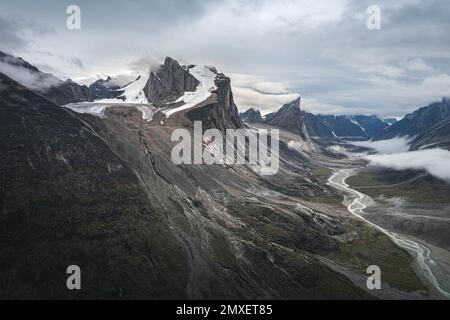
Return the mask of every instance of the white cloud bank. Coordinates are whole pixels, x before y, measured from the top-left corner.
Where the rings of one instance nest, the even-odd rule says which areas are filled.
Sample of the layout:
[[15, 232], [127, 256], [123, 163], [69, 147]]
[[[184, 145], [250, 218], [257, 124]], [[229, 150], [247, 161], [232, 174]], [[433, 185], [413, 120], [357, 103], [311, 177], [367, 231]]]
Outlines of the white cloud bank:
[[445, 180], [450, 181], [450, 152], [442, 149], [430, 149], [426, 150], [404, 152], [393, 154], [388, 154], [368, 155], [364, 157], [369, 160], [371, 165], [387, 167], [399, 170], [412, 169], [421, 170], [425, 170], [434, 176]]
[[62, 83], [62, 81], [55, 77], [49, 74], [39, 73], [31, 71], [23, 67], [19, 66], [12, 65], [6, 62], [0, 61], [0, 72], [4, 74], [25, 86], [27, 88], [41, 92], [45, 92], [50, 88], [54, 86], [58, 85]]
[[392, 139], [387, 140], [375, 141], [362, 141], [352, 142], [352, 144], [357, 146], [369, 148], [374, 150], [381, 154], [393, 154], [398, 153], [405, 152], [409, 151], [409, 144], [412, 139], [407, 137], [397, 137]]
[[450, 182], [450, 151], [442, 149], [428, 149], [416, 151], [409, 151], [409, 144], [412, 138], [404, 137], [398, 137], [393, 139], [378, 141], [373, 141], [351, 142], [355, 145], [374, 149], [378, 153], [373, 155], [363, 154], [362, 157], [370, 162], [370, 166], [380, 166], [390, 168], [397, 170], [405, 170], [409, 169], [418, 170], [424, 170], [436, 177]]

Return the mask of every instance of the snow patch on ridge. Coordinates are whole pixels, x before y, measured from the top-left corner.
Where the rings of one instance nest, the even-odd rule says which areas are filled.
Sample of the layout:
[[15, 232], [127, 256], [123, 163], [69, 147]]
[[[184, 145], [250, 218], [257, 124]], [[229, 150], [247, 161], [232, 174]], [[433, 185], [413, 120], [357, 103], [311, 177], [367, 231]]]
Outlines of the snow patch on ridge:
[[361, 126], [359, 122], [358, 122], [352, 117], [347, 117], [351, 122], [359, 127], [366, 136], [368, 136], [366, 131], [363, 126]]
[[110, 99], [100, 99], [93, 102], [72, 103], [64, 106], [78, 113], [87, 113], [104, 118], [106, 109], [118, 105], [122, 107], [133, 107], [140, 111], [144, 120], [151, 121], [154, 114], [157, 111], [156, 108], [150, 105], [144, 93], [144, 88], [150, 75], [146, 76], [140, 76], [134, 81], [116, 91], [124, 91], [118, 98]]
[[215, 79], [217, 75], [212, 69], [206, 66], [195, 66], [188, 71], [199, 81], [199, 84], [194, 92], [185, 92], [183, 96], [176, 100], [175, 103], [184, 102], [182, 106], [170, 109], [167, 109], [163, 111], [167, 118], [174, 114], [183, 110], [189, 109], [195, 106], [204, 101], [210, 97], [212, 91], [216, 90]]
[[111, 99], [105, 99], [97, 100], [94, 102], [103, 103], [131, 103], [144, 104], [148, 104], [148, 101], [146, 97], [144, 92], [144, 88], [149, 78], [149, 74], [148, 76], [140, 76], [134, 81], [122, 88], [117, 91], [123, 91], [123, 94], [119, 98]]

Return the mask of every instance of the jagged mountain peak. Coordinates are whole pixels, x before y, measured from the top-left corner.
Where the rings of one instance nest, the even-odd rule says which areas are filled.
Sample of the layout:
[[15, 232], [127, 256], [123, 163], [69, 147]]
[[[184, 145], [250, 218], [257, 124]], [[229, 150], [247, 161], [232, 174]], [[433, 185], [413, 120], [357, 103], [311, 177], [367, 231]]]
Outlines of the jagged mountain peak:
[[242, 121], [249, 123], [259, 123], [263, 122], [263, 119], [261, 115], [260, 111], [252, 107], [241, 113], [239, 115]]
[[166, 57], [163, 64], [159, 66], [156, 70], [151, 72], [143, 90], [148, 102], [157, 105], [161, 105], [174, 102], [179, 98], [187, 91], [194, 91], [199, 84], [199, 81], [191, 74], [187, 68], [183, 68], [176, 60], [170, 57]]
[[305, 141], [309, 141], [309, 135], [306, 129], [304, 119], [305, 113], [300, 109], [301, 97], [299, 97], [294, 100], [290, 102], [283, 105], [277, 112], [270, 114], [265, 117], [264, 123], [268, 125], [281, 128], [295, 133], [302, 137]]

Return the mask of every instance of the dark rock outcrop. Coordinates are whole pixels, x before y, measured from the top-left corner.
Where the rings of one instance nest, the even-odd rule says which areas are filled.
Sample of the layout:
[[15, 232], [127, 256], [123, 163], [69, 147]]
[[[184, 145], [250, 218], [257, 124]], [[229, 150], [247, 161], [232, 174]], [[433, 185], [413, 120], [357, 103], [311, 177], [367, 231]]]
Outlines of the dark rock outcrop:
[[144, 93], [150, 103], [157, 105], [165, 104], [173, 102], [180, 97], [187, 91], [195, 91], [196, 87], [198, 86], [199, 82], [194, 76], [190, 74], [187, 67], [182, 66], [175, 60], [167, 56], [163, 64], [155, 71], [150, 73], [150, 75], [146, 85], [144, 88]]
[[239, 116], [238, 110], [233, 98], [233, 94], [231, 88], [231, 79], [222, 74], [217, 74], [215, 81], [215, 84], [217, 88], [213, 93], [214, 94], [209, 101], [205, 101], [202, 106], [194, 108], [186, 113], [187, 118], [193, 121], [202, 121], [203, 129], [215, 128], [220, 130], [225, 133], [227, 129], [236, 129], [241, 128], [244, 126]]
[[253, 108], [249, 108], [248, 110], [239, 114], [240, 117], [243, 122], [252, 123], [262, 123], [263, 121], [260, 111]]

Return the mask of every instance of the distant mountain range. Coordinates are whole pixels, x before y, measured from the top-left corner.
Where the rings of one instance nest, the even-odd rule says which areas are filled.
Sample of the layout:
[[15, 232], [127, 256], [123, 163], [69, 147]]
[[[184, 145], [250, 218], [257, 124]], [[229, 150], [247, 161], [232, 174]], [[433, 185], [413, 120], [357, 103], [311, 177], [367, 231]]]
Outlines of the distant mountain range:
[[439, 102], [435, 102], [425, 107], [420, 108], [412, 113], [407, 115], [402, 119], [385, 130], [375, 137], [376, 140], [382, 140], [391, 139], [397, 137], [411, 137], [411, 148], [415, 150], [419, 149], [434, 148], [438, 147], [450, 150], [450, 99], [444, 98]]
[[[286, 129], [293, 132], [299, 133], [298, 121], [303, 121], [310, 138], [334, 140], [386, 140], [398, 137], [406, 137], [410, 139], [411, 150], [415, 150], [427, 148], [442, 148], [450, 150], [450, 99], [444, 97], [442, 101], [432, 103], [428, 106], [419, 109], [398, 121], [393, 118], [381, 119], [376, 116], [356, 115], [352, 116], [338, 115], [317, 115], [305, 112], [290, 112], [286, 105], [282, 107], [276, 113], [270, 113], [263, 117], [257, 109], [252, 108], [240, 113], [241, 120], [248, 123], [262, 123]], [[275, 114], [278, 120], [273, 121]]]
[[376, 116], [368, 116], [362, 115], [350, 116], [318, 115], [307, 113], [306, 116], [306, 126], [311, 136], [318, 137], [353, 139], [370, 139], [377, 135], [390, 125]]
[[[358, 115], [354, 116], [334, 115], [316, 115], [311, 113], [300, 111], [300, 98], [295, 101], [282, 106], [277, 112], [268, 114], [262, 118], [260, 111], [252, 107], [239, 115], [244, 122], [251, 123], [261, 123], [284, 128], [297, 133], [306, 131], [312, 138], [349, 139], [368, 140], [382, 133], [395, 119], [383, 120], [375, 116]], [[299, 127], [298, 120], [303, 122], [304, 129]], [[296, 105], [298, 108], [291, 108]]]

